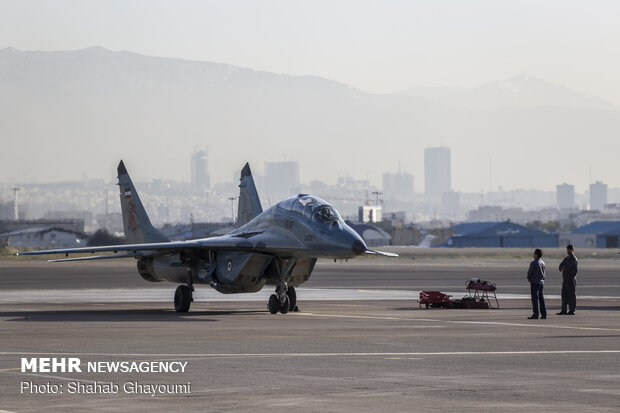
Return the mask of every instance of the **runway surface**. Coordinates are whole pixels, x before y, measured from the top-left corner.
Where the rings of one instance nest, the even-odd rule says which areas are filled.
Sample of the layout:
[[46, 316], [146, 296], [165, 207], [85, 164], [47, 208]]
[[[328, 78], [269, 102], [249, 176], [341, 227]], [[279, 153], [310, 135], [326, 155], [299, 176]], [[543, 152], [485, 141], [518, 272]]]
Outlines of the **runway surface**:
[[[497, 282], [499, 294], [530, 294], [525, 277], [530, 260], [504, 259], [488, 260], [470, 259], [407, 260], [365, 259], [360, 258], [346, 262], [319, 261], [310, 279], [303, 287], [308, 288], [370, 289], [415, 291], [426, 290], [464, 291], [465, 284], [471, 277]], [[0, 278], [3, 290], [33, 290], [135, 288], [145, 289], [162, 288], [173, 291], [175, 286], [168, 283], [148, 283], [137, 274], [135, 259], [84, 262], [48, 263], [44, 261], [22, 260], [16, 259], [0, 261]], [[585, 295], [596, 296], [601, 295], [620, 296], [620, 254], [618, 259], [581, 259], [578, 280], [578, 293]], [[558, 263], [547, 259], [547, 271], [546, 290], [548, 294], [559, 294], [561, 286], [561, 275], [557, 268]]]
[[[241, 411], [245, 412], [291, 410], [303, 412], [450, 411], [619, 411], [620, 403], [620, 274], [616, 260], [582, 260], [578, 286], [577, 316], [557, 316], [560, 273], [551, 273], [546, 288], [550, 313], [548, 320], [526, 320], [531, 311], [525, 272], [528, 263], [515, 260], [469, 261], [465, 260], [320, 262], [311, 279], [298, 290], [301, 312], [273, 315], [266, 312], [267, 291], [247, 297], [218, 295], [201, 285], [189, 314], [177, 314], [172, 309], [173, 284], [143, 282], [136, 273], [133, 262], [55, 264], [13, 260], [0, 262], [0, 408], [9, 411]], [[188, 362], [185, 373], [20, 372], [20, 359], [32, 357], [79, 357], [82, 362], [175, 361]], [[501, 310], [420, 310], [415, 299], [422, 288], [465, 294], [465, 280], [475, 276], [497, 282]], [[125, 382], [148, 384], [191, 384], [190, 394], [131, 394], [122, 389]], [[78, 381], [83, 385], [115, 383], [122, 388], [115, 394], [69, 394], [69, 384]], [[34, 394], [19, 391], [23, 383], [62, 385], [63, 394]]]

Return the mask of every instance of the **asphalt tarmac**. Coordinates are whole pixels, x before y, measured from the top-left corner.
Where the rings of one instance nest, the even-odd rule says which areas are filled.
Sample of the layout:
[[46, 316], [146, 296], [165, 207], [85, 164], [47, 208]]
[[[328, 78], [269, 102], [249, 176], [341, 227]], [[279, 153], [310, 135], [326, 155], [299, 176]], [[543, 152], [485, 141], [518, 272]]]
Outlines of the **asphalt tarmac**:
[[[49, 264], [39, 261], [11, 260], [0, 261], [0, 408], [9, 411], [271, 411], [324, 412], [433, 411], [495, 412], [620, 411], [620, 266], [617, 260], [581, 260], [578, 286], [578, 308], [576, 316], [556, 316], [561, 276], [550, 267], [546, 289], [550, 314], [547, 320], [526, 320], [531, 313], [525, 271], [529, 262], [515, 259], [473, 260], [357, 260], [346, 263], [319, 262], [309, 282], [298, 290], [299, 313], [270, 315], [266, 310], [265, 293], [242, 297], [213, 295], [206, 286], [198, 287], [197, 298], [188, 314], [174, 313], [171, 300], [175, 285], [164, 283], [149, 283], [140, 279], [132, 261]], [[488, 279], [497, 283], [501, 310], [464, 310], [420, 309], [415, 298], [421, 288], [465, 294], [464, 283], [471, 277]], [[86, 363], [105, 362], [137, 361], [188, 362], [184, 372], [85, 372]], [[84, 372], [20, 372], [20, 360], [33, 357], [80, 357]], [[101, 390], [104, 383], [119, 385], [118, 391], [110, 394], [72, 394], [69, 389], [76, 384]], [[164, 392], [176, 385], [175, 394], [134, 393], [137, 381], [143, 388], [155, 383]], [[51, 394], [46, 388], [55, 385], [63, 393]], [[189, 381], [190, 393], [179, 392]], [[34, 387], [45, 392], [32, 393]]]

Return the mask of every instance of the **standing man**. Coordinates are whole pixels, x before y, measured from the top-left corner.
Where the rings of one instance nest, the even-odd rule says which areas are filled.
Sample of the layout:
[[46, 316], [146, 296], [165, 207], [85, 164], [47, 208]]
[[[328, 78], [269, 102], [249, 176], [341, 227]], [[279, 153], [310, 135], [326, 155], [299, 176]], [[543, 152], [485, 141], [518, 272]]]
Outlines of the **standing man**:
[[541, 257], [542, 257], [542, 253], [541, 249], [535, 249], [533, 256], [534, 260], [530, 264], [527, 275], [527, 278], [531, 285], [531, 295], [533, 310], [533, 315], [527, 318], [530, 319], [538, 319], [540, 314], [540, 319], [546, 319], [547, 312], [544, 297], [545, 264]]
[[567, 245], [567, 257], [563, 260], [559, 266], [559, 271], [561, 271], [563, 278], [561, 294], [562, 303], [561, 306], [561, 311], [556, 315], [574, 315], [576, 307], [576, 278], [578, 271], [578, 261], [574, 253], [574, 249], [573, 245]]

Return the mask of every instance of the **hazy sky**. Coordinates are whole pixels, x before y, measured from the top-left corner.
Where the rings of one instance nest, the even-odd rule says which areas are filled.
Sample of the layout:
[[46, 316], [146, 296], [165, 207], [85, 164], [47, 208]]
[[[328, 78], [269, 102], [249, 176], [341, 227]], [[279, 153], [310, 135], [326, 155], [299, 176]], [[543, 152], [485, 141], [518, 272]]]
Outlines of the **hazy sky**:
[[0, 0], [0, 48], [9, 46], [26, 50], [67, 50], [99, 45], [112, 50], [129, 50], [143, 54], [220, 62], [280, 73], [317, 75], [340, 81], [370, 92], [391, 92], [415, 86], [461, 86], [470, 87], [524, 73], [572, 88], [599, 95], [620, 106], [620, 1], [523, 0], [511, 1], [414, 1], [245, 1], [79, 0], [57, 1]]
[[[252, 1], [74, 0], [58, 1], [0, 0], [0, 48], [9, 47], [25, 50], [73, 50], [98, 45], [111, 50], [127, 50], [148, 55], [218, 62], [278, 73], [316, 75], [349, 84], [366, 91], [382, 93], [403, 90], [415, 86], [454, 86], [475, 87], [484, 83], [509, 78], [517, 74], [528, 74], [564, 86], [600, 96], [620, 106], [620, 1], [525, 0], [511, 1], [490, 0], [486, 1], [361, 1]], [[609, 162], [601, 174], [593, 164], [593, 176], [617, 185], [615, 166]], [[584, 191], [590, 160], [578, 164], [578, 191]], [[416, 172], [417, 189], [422, 190], [423, 177]], [[548, 182], [544, 189], [552, 189], [557, 182]], [[469, 155], [455, 152], [452, 159]]]

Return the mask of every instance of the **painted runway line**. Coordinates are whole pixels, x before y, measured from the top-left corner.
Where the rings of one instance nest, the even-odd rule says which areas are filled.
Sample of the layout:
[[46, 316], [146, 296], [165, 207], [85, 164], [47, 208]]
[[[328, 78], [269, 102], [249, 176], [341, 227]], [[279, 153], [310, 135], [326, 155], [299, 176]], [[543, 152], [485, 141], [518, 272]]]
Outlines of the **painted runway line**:
[[297, 316], [321, 317], [330, 318], [342, 318], [365, 319], [388, 320], [397, 321], [402, 321], [408, 319], [393, 317], [372, 316], [352, 315], [346, 315], [320, 314], [314, 313], [302, 312], [294, 315]]
[[447, 323], [466, 324], [491, 325], [513, 326], [518, 327], [552, 328], [557, 329], [587, 330], [594, 331], [615, 331], [620, 332], [620, 329], [613, 328], [593, 327], [564, 326], [546, 324], [544, 320], [540, 320], [540, 324], [536, 324], [535, 325], [536, 321], [530, 324], [520, 323], [497, 322], [489, 321], [449, 321], [443, 321]]
[[[124, 289], [74, 289], [52, 290], [8, 290], [0, 291], [0, 303], [79, 303], [88, 302], [92, 303], [153, 302], [170, 302], [174, 295], [174, 289], [172, 285], [170, 289], [156, 288]], [[305, 301], [333, 301], [378, 300], [382, 301], [395, 300], [411, 300], [417, 302], [420, 291], [390, 290], [347, 289], [331, 289], [297, 288], [298, 296]], [[228, 302], [251, 301], [267, 301], [272, 292], [269, 288], [256, 293], [234, 294], [221, 294], [211, 289], [205, 287], [196, 289], [194, 296], [197, 302]], [[502, 300], [521, 299], [530, 299], [530, 294], [497, 294], [498, 299]], [[620, 297], [608, 296], [578, 296], [578, 299], [620, 299]], [[468, 293], [458, 292], [445, 293], [456, 298], [466, 296]], [[547, 295], [546, 299], [560, 299], [559, 295]]]
[[611, 349], [607, 350], [535, 350], [513, 351], [457, 351], [435, 352], [329, 352], [321, 353], [317, 352], [313, 353], [218, 353], [186, 354], [166, 353], [156, 354], [134, 353], [92, 353], [70, 352], [0, 352], [0, 355], [35, 356], [39, 355], [54, 356], [80, 356], [103, 357], [175, 357], [189, 359], [234, 358], [266, 358], [325, 357], [409, 357], [432, 356], [477, 356], [500, 355], [555, 355], [598, 354], [602, 355], [609, 354], [620, 354], [620, 349]]

